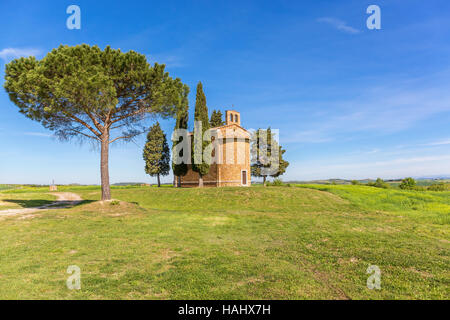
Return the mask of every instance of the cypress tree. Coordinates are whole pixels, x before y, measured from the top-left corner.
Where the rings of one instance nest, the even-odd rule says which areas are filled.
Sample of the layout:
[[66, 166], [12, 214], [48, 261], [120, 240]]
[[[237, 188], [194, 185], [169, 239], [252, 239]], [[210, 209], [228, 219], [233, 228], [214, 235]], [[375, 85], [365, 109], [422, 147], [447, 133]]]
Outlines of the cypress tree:
[[160, 176], [163, 175], [164, 176], [169, 174], [170, 166], [170, 151], [169, 147], [167, 143], [166, 136], [162, 130], [158, 122], [156, 122], [150, 129], [147, 136], [147, 141], [144, 148], [143, 153], [143, 158], [145, 162], [145, 172], [151, 176], [157, 176], [158, 183], [158, 187], [160, 187]]
[[210, 164], [210, 156], [203, 157], [203, 153], [206, 147], [209, 145], [210, 141], [203, 141], [204, 134], [209, 128], [209, 122], [208, 111], [206, 103], [206, 99], [201, 82], [199, 82], [197, 86], [196, 100], [194, 122], [201, 122], [201, 131], [198, 126], [194, 126], [194, 140], [192, 145], [193, 149], [192, 156], [193, 159], [192, 164], [192, 170], [199, 174], [199, 187], [203, 187], [203, 177], [209, 172]]
[[[180, 129], [187, 129], [188, 127], [189, 106], [188, 97], [189, 91], [189, 87], [185, 86], [181, 106], [178, 112], [176, 121], [175, 130]], [[173, 154], [172, 168], [174, 176], [174, 182], [177, 181], [175, 184], [179, 187], [180, 185], [180, 180], [177, 178], [186, 175], [188, 169], [187, 164], [183, 162], [177, 165], [177, 157], [183, 157], [183, 150], [181, 150], [179, 154]], [[173, 149], [175, 146], [183, 141], [183, 137], [181, 137], [177, 140], [173, 141]]]
[[268, 176], [263, 176], [262, 171], [264, 167], [264, 160], [259, 157], [260, 153], [263, 148], [267, 148], [266, 139], [263, 139], [264, 135], [261, 135], [261, 129], [259, 129], [253, 134], [255, 135], [254, 139], [252, 139], [251, 151], [252, 159], [251, 171], [251, 175], [255, 177], [263, 177], [263, 185], [266, 186], [266, 177]]
[[214, 110], [211, 115], [210, 125], [212, 128], [222, 126], [224, 125], [223, 116], [220, 110]]

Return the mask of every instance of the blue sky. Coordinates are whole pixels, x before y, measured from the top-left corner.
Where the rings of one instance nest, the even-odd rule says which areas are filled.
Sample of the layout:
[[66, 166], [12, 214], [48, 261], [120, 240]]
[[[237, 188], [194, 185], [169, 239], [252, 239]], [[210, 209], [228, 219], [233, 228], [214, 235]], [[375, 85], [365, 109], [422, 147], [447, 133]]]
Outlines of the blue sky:
[[[280, 129], [280, 141], [287, 151], [285, 157], [291, 163], [283, 180], [335, 178], [394, 178], [408, 176], [450, 175], [450, 2], [445, 0], [333, 1], [131, 1], [127, 2], [97, 1], [4, 1], [0, 2], [0, 77], [3, 85], [5, 63], [18, 56], [35, 55], [41, 59], [47, 52], [61, 44], [75, 45], [85, 43], [137, 51], [146, 55], [150, 61], [165, 63], [170, 74], [181, 79], [190, 86], [191, 119], [195, 100], [195, 87], [198, 81], [203, 82], [209, 110], [233, 108], [241, 112], [242, 125], [247, 128], [271, 127]], [[53, 178], [58, 183], [99, 183], [99, 154], [92, 146], [58, 141], [39, 124], [27, 119], [17, 111], [2, 87], [0, 94], [0, 183], [49, 183]], [[120, 144], [111, 148], [110, 173], [112, 182], [135, 181], [155, 182], [154, 178], [145, 175], [141, 153], [145, 141], [143, 136], [134, 143]], [[66, 9], [71, 3], [81, 7], [81, 30], [67, 30], [66, 25]], [[366, 9], [371, 3], [381, 7], [381, 30], [369, 30], [366, 26]], [[168, 134], [173, 129], [174, 121], [162, 121], [163, 128]], [[170, 175], [162, 181], [172, 181]]]

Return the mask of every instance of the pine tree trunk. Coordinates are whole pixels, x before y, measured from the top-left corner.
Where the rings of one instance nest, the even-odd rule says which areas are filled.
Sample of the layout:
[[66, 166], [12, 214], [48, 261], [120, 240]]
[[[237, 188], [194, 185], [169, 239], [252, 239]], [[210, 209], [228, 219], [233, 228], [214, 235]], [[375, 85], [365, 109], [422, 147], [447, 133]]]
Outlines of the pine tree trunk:
[[199, 178], [199, 187], [202, 188], [203, 186], [203, 176], [200, 175]]
[[109, 200], [111, 200], [111, 196], [109, 176], [109, 132], [105, 132], [103, 135], [101, 143], [101, 181], [102, 197], [102, 201]]
[[263, 176], [263, 185], [265, 188], [266, 184], [266, 176]]
[[159, 188], [161, 186], [160, 181], [160, 174], [158, 172], [157, 176], [158, 186]]

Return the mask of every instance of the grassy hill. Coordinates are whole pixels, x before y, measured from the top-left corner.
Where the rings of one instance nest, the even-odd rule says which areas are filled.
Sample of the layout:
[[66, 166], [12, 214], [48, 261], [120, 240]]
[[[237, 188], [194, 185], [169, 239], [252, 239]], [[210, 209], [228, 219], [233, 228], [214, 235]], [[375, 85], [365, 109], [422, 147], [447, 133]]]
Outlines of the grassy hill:
[[[303, 185], [288, 187], [270, 187], [183, 189], [129, 186], [113, 187], [113, 198], [121, 200], [101, 204], [99, 186], [60, 187], [59, 190], [79, 193], [86, 202], [71, 209], [62, 209], [11, 217], [0, 217], [0, 299], [47, 298], [154, 299], [449, 299], [448, 267], [450, 263], [450, 192], [424, 192], [341, 185]], [[26, 199], [49, 201], [48, 188], [28, 188], [0, 192], [0, 203], [26, 204]], [[83, 289], [70, 291], [66, 287], [68, 265], [78, 265], [81, 270]], [[366, 286], [368, 265], [377, 265], [381, 270], [381, 290], [369, 290]]]
[[[358, 180], [336, 179], [327, 179], [325, 180], [301, 181], [288, 181], [285, 183], [296, 184], [309, 184], [342, 185], [348, 185], [352, 184], [352, 181], [356, 181], [360, 184], [367, 184], [370, 182], [375, 182], [375, 179], [362, 179]], [[420, 178], [415, 180], [418, 186], [422, 186], [426, 187], [437, 183], [441, 183], [450, 184], [450, 179], [444, 178]], [[402, 181], [402, 179], [393, 179], [384, 181], [393, 187], [398, 187]]]
[[16, 187], [12, 185], [0, 184], [0, 191], [1, 191], [12, 189]]

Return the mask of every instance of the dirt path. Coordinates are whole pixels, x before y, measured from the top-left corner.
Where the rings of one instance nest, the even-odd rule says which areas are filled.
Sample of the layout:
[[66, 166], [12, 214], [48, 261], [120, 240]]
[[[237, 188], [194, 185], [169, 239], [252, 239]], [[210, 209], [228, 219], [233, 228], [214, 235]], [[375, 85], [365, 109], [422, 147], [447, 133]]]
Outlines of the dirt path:
[[74, 206], [82, 202], [82, 198], [78, 195], [74, 193], [66, 192], [54, 193], [58, 199], [56, 201], [50, 204], [45, 205], [38, 207], [33, 208], [13, 209], [4, 210], [0, 211], [0, 217], [20, 215], [23, 214], [29, 214], [47, 210], [59, 209], [64, 208], [69, 208]]

